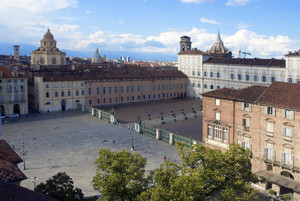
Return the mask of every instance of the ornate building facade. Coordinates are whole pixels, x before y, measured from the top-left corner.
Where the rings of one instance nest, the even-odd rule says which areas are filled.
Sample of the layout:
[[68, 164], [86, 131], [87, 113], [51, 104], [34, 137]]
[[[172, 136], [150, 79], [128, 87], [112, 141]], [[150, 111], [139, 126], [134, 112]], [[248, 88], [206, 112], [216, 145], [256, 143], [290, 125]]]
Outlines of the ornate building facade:
[[[245, 58], [232, 58], [232, 54], [225, 46], [222, 41], [219, 32], [216, 40], [211, 49], [205, 52], [194, 48], [189, 50], [187, 49], [182, 49], [183, 45], [185, 41], [180, 40], [180, 51], [178, 54], [178, 69], [185, 73], [189, 78], [188, 97], [201, 98], [201, 94], [212, 90], [225, 87], [229, 88], [240, 89], [246, 87], [255, 85], [268, 86], [275, 81], [296, 83], [300, 82], [300, 51], [292, 53], [291, 52], [285, 55], [286, 59], [265, 59], [253, 58], [249, 59]], [[190, 41], [187, 41], [186, 47], [190, 45]]]
[[57, 47], [56, 41], [53, 36], [49, 28], [45, 34], [44, 34], [43, 38], [40, 42], [40, 47], [36, 50], [31, 52], [31, 64], [36, 65], [65, 65], [66, 63], [66, 53], [64, 52], [59, 51]]
[[263, 184], [259, 184], [259, 188], [276, 190], [277, 194], [281, 194], [291, 193], [295, 200], [300, 200], [300, 149], [299, 145], [300, 141], [300, 96], [298, 92], [300, 91], [300, 85], [295, 83], [275, 82], [268, 87], [260, 86], [252, 86], [238, 90], [229, 88], [224, 88], [204, 93], [203, 96], [203, 145], [216, 149], [227, 150], [230, 144], [237, 143], [251, 152], [251, 162], [252, 172], [265, 178], [267, 182]]

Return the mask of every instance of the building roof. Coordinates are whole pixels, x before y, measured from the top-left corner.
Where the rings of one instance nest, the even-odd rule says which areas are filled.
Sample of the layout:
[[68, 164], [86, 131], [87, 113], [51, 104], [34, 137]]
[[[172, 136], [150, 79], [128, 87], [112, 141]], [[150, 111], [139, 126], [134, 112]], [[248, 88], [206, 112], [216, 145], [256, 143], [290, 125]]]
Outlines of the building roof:
[[267, 88], [268, 87], [260, 86], [251, 86], [246, 88], [238, 90], [236, 89], [227, 88], [223, 88], [216, 90], [210, 91], [203, 94], [201, 95], [208, 97], [231, 100], [240, 101], [244, 102], [253, 103], [262, 95]]
[[5, 160], [15, 164], [22, 162], [24, 161], [19, 157], [19, 156], [9, 145], [5, 140], [0, 139], [0, 158], [1, 160]]
[[207, 55], [207, 53], [200, 50], [195, 49], [191, 49], [193, 50], [182, 51], [177, 54], [179, 55]]
[[17, 166], [10, 162], [5, 160], [0, 159], [0, 183], [3, 182], [19, 182], [23, 180], [27, 179], [27, 178], [23, 173]]
[[258, 99], [257, 103], [265, 105], [268, 105], [277, 107], [293, 109], [300, 110], [300, 84], [295, 83], [279, 82], [273, 82], [268, 88], [262, 96]]
[[47, 201], [56, 201], [56, 200], [39, 192], [36, 192], [25, 188], [15, 184], [9, 183], [0, 183], [0, 200], [3, 201]]
[[224, 46], [223, 41], [221, 39], [219, 31], [218, 30], [217, 38], [214, 44], [211, 48], [211, 49], [207, 51], [207, 53], [212, 54], [226, 54], [228, 53], [228, 49]]
[[294, 52], [290, 52], [284, 56], [298, 56], [299, 58], [300, 54], [300, 50]]
[[2, 78], [27, 78], [26, 76], [20, 73], [17, 73], [17, 76], [15, 76], [14, 77], [13, 72], [18, 72], [16, 71], [11, 70], [9, 67], [7, 67], [0, 65], [0, 72], [1, 70], [3, 74]]
[[164, 78], [187, 78], [187, 76], [182, 72], [178, 70], [166, 70], [158, 68], [147, 67], [131, 66], [126, 66], [118, 68], [98, 68], [98, 67], [79, 70], [75, 71], [71, 73], [65, 73], [49, 74], [43, 75], [44, 81], [64, 81], [85, 80], [92, 80], [115, 79], [141, 79]]
[[243, 58], [224, 58], [221, 57], [217, 58], [211, 58], [206, 61], [202, 62], [204, 63], [211, 64], [223, 64], [247, 66], [262, 66], [260, 67], [270, 66], [280, 68], [285, 68], [285, 60], [281, 59], [265, 59], [253, 58], [249, 59]]
[[51, 32], [50, 33], [50, 29], [49, 28], [45, 34], [44, 33], [43, 39], [47, 40], [48, 39], [53, 40], [54, 38]]

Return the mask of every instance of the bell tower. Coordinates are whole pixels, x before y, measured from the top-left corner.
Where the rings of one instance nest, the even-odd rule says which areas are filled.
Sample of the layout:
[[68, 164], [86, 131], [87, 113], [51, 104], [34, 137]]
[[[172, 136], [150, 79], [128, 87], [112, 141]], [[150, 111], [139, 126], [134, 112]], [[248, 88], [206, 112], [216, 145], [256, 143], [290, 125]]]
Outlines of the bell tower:
[[12, 46], [14, 47], [14, 60], [15, 60], [19, 62], [20, 61], [19, 56], [19, 46], [17, 45]]
[[192, 42], [190, 41], [190, 37], [186, 36], [182, 36], [180, 42], [180, 52], [188, 51], [192, 49], [191, 48]]

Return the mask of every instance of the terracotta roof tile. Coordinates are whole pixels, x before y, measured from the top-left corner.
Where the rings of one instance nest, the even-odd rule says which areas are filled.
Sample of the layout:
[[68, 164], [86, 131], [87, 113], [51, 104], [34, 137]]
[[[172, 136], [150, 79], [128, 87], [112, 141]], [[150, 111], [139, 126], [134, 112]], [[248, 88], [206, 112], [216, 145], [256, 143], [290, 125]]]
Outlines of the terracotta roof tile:
[[19, 163], [23, 161], [20, 157], [10, 146], [5, 140], [0, 139], [0, 158], [1, 160], [5, 160], [15, 164]]
[[13, 70], [12, 70], [8, 67], [7, 67], [0, 65], [0, 71], [2, 71], [3, 75], [2, 77], [5, 78], [26, 78], [26, 76], [22, 74], [18, 73], [18, 76], [15, 76], [12, 74]]
[[12, 183], [0, 183], [0, 200], [3, 201], [56, 201], [56, 200], [41, 193], [30, 190]]
[[10, 162], [5, 160], [1, 160], [0, 158], [0, 183], [3, 182], [18, 182], [23, 180], [27, 178], [17, 166]]
[[207, 53], [200, 50], [195, 49], [191, 49], [193, 50], [183, 51], [178, 53], [178, 55], [209, 55]]
[[300, 84], [295, 83], [279, 82], [273, 82], [268, 88], [265, 93], [261, 96], [257, 102], [260, 104], [279, 107], [284, 108], [300, 110]]

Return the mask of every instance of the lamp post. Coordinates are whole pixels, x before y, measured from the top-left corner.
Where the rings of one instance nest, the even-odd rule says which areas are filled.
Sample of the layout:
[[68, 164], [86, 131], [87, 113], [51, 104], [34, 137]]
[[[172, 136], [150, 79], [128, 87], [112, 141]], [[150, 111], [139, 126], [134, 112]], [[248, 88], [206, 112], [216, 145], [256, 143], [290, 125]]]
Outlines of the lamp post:
[[36, 176], [33, 176], [35, 177], [30, 180], [33, 182], [34, 188], [35, 190], [37, 181], [38, 180]]
[[25, 161], [25, 156], [27, 155], [28, 151], [25, 151], [24, 144], [24, 135], [23, 133], [22, 146], [22, 151], [20, 153], [23, 157], [23, 169], [26, 170]]

